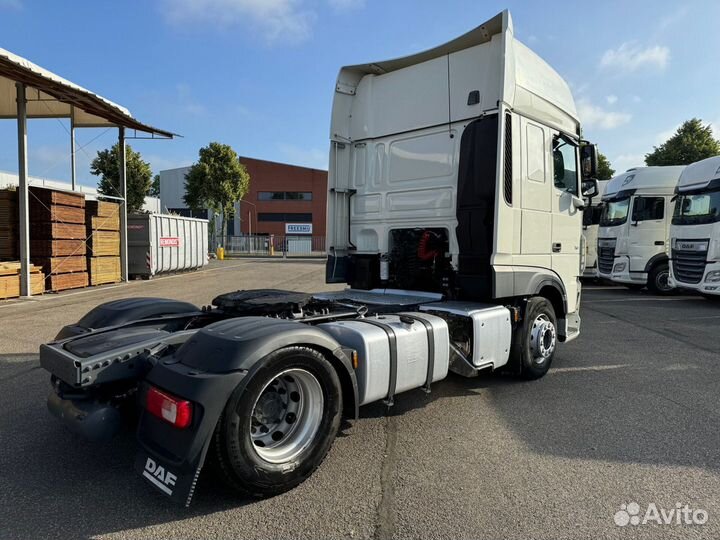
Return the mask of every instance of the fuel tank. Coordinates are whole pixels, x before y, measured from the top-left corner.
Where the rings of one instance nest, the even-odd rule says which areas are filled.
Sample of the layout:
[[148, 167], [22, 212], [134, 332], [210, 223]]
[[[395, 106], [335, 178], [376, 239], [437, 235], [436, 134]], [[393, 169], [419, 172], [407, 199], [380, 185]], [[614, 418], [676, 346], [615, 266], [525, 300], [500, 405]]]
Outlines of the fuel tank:
[[449, 335], [447, 323], [439, 317], [425, 313], [400, 313], [327, 323], [318, 325], [343, 346], [356, 350], [358, 354], [358, 363], [356, 371], [361, 405], [383, 399], [391, 400], [395, 394], [424, 386], [447, 377], [449, 362]]

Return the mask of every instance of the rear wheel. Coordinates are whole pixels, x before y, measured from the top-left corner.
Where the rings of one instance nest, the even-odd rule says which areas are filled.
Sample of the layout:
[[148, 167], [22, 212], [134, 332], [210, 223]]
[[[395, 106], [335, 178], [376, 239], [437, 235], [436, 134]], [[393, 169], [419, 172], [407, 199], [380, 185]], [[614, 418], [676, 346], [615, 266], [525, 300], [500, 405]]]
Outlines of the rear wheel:
[[520, 375], [523, 379], [531, 380], [537, 379], [545, 375], [550, 368], [557, 345], [557, 322], [554, 309], [550, 301], [542, 297], [533, 297], [527, 303], [521, 328], [516, 329], [513, 339], [511, 355], [515, 364], [521, 366]]
[[341, 382], [330, 362], [320, 352], [305, 347], [289, 347], [272, 353], [262, 361], [263, 365], [246, 384], [242, 384], [233, 392], [217, 425], [213, 441], [222, 479], [241, 494], [257, 497], [273, 496], [293, 488], [310, 476], [326, 456], [338, 432], [342, 410]]
[[673, 290], [669, 283], [669, 264], [665, 261], [664, 263], [660, 263], [654, 266], [648, 275], [648, 287], [654, 294], [665, 295], [670, 294]]

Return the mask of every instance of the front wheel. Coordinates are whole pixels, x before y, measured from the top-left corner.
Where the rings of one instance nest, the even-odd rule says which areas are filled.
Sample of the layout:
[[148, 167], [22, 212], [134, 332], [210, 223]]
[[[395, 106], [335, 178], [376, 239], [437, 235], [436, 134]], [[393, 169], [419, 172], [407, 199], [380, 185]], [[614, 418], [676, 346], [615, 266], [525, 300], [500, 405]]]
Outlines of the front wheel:
[[669, 264], [665, 262], [653, 267], [648, 276], [648, 287], [652, 293], [662, 295], [669, 295], [673, 290], [669, 283]]
[[246, 384], [242, 384], [233, 392], [217, 425], [213, 439], [217, 461], [222, 480], [241, 494], [256, 497], [266, 497], [280, 494], [300, 484], [313, 473], [328, 453], [338, 431], [342, 412], [342, 399], [340, 381], [330, 362], [318, 351], [305, 347], [296, 346], [277, 350], [261, 361], [263, 365]]
[[557, 322], [554, 309], [550, 301], [542, 297], [533, 297], [527, 303], [521, 327], [516, 329], [513, 339], [511, 354], [515, 364], [521, 367], [520, 376], [525, 379], [530, 380], [538, 379], [545, 375], [550, 368], [557, 345]]

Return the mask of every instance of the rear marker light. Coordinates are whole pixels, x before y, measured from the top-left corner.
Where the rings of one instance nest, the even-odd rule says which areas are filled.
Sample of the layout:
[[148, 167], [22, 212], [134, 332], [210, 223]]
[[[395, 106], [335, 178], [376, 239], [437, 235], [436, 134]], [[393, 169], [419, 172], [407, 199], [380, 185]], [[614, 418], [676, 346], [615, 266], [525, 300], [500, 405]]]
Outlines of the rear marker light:
[[177, 428], [183, 429], [189, 426], [192, 420], [192, 405], [189, 401], [178, 398], [170, 394], [161, 391], [151, 386], [146, 396], [146, 408], [148, 412], [172, 425]]

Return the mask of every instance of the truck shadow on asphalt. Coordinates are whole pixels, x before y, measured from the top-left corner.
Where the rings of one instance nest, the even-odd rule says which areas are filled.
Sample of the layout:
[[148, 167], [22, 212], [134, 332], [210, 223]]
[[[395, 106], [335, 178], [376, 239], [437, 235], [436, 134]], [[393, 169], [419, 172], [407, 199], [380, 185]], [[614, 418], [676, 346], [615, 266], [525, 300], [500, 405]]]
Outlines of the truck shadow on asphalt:
[[[612, 462], [697, 467], [717, 472], [720, 468], [716, 430], [716, 413], [704, 406], [703, 395], [716, 392], [717, 368], [699, 353], [671, 364], [657, 365], [657, 359], [672, 355], [664, 342], [639, 341], [637, 348], [627, 349], [621, 359], [615, 350], [624, 337], [615, 324], [589, 328], [588, 337], [564, 347], [547, 377], [530, 383], [507, 376], [483, 375], [472, 380], [453, 375], [433, 386], [430, 395], [417, 389], [397, 396], [393, 408], [377, 402], [361, 409], [359, 423], [385, 417], [401, 417], [426, 408], [428, 429], [444, 434], [450, 421], [467, 430], [477, 421], [478, 410], [497, 418], [535, 454]], [[29, 356], [7, 373], [12, 379], [0, 378], [2, 414], [0, 418], [0, 502], [3, 509], [2, 538], [81, 538], [179, 521], [240, 508], [257, 501], [240, 498], [205, 470], [200, 478], [192, 505], [187, 509], [176, 506], [152, 491], [132, 469], [137, 446], [133, 430], [129, 428], [108, 444], [90, 444], [66, 431], [46, 410], [45, 401], [49, 388], [47, 376]], [[343, 424], [339, 437], [355, 437], [350, 422]], [[17, 360], [18, 355], [0, 355], [0, 366]], [[700, 392], [696, 401], [687, 396], [690, 387]], [[623, 330], [631, 335], [636, 329]]]

